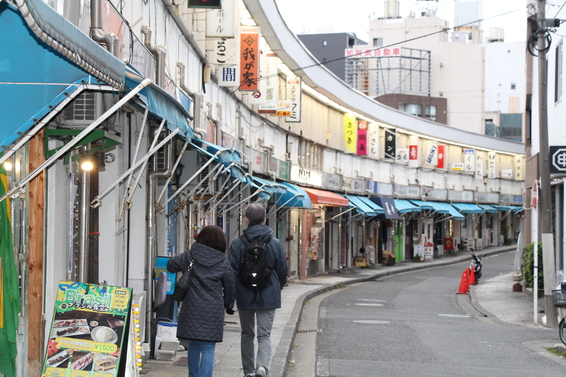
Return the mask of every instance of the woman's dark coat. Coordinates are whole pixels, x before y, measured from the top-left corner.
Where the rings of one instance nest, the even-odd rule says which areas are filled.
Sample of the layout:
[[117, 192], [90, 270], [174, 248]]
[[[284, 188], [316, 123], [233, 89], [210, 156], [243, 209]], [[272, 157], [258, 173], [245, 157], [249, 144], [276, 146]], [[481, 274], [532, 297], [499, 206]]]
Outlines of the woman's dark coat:
[[182, 303], [178, 319], [177, 337], [192, 340], [219, 342], [223, 341], [224, 309], [228, 307], [233, 300], [234, 290], [234, 275], [225, 253], [200, 243], [194, 243], [190, 250], [180, 255], [171, 258], [167, 265], [167, 270], [171, 272], [187, 271], [191, 259], [195, 260], [191, 272], [188, 292]]

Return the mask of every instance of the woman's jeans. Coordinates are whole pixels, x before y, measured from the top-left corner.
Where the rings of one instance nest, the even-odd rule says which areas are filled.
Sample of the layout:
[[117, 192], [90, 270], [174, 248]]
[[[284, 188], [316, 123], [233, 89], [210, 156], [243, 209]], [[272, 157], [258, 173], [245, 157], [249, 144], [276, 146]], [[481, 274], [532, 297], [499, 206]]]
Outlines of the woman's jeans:
[[190, 340], [188, 350], [188, 361], [189, 377], [212, 377], [213, 373], [214, 357], [216, 342], [213, 342]]

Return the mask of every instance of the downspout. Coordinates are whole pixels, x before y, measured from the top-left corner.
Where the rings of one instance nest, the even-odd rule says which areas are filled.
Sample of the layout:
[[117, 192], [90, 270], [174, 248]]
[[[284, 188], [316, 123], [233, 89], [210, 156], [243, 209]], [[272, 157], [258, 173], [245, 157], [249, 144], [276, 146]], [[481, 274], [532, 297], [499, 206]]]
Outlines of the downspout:
[[148, 214], [147, 212], [148, 226], [147, 236], [148, 240], [148, 247], [146, 255], [146, 266], [147, 266], [145, 279], [147, 283], [146, 312], [149, 315], [146, 315], [146, 342], [151, 343], [153, 327], [153, 319], [150, 313], [153, 313], [153, 273], [155, 266], [156, 248], [156, 240], [155, 236], [156, 232], [155, 216], [156, 208], [155, 202], [157, 179], [167, 177], [171, 174], [171, 169], [173, 161], [172, 152], [173, 154], [173, 145], [168, 149], [167, 158], [167, 170], [162, 172], [150, 172], [148, 180], [149, 187], [148, 194]]
[[107, 50], [114, 56], [121, 58], [118, 56], [120, 41], [117, 36], [113, 33], [107, 33], [103, 30], [103, 26], [102, 19], [103, 19], [102, 10], [101, 0], [92, 0], [91, 5], [91, 20], [90, 37], [97, 43], [106, 45]]

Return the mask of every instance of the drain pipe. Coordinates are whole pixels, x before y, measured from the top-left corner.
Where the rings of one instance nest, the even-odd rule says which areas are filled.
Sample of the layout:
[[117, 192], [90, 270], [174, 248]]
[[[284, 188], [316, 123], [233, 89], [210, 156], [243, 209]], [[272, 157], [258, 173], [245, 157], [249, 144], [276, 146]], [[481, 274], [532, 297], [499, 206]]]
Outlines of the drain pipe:
[[92, 0], [91, 5], [91, 20], [90, 37], [98, 43], [106, 45], [107, 49], [112, 55], [118, 57], [121, 61], [121, 57], [118, 56], [120, 40], [114, 33], [106, 33], [102, 27], [103, 23], [102, 22], [103, 16], [101, 0]]
[[146, 266], [147, 266], [145, 279], [147, 283], [146, 308], [146, 342], [151, 344], [153, 328], [153, 319], [151, 313], [153, 313], [153, 272], [155, 267], [156, 249], [156, 226], [155, 219], [156, 205], [155, 201], [156, 193], [157, 179], [168, 177], [171, 173], [171, 169], [173, 162], [173, 146], [168, 147], [167, 158], [167, 170], [162, 172], [150, 172], [148, 179], [148, 203], [147, 210], [148, 228], [147, 232], [148, 244], [148, 251], [146, 254]]

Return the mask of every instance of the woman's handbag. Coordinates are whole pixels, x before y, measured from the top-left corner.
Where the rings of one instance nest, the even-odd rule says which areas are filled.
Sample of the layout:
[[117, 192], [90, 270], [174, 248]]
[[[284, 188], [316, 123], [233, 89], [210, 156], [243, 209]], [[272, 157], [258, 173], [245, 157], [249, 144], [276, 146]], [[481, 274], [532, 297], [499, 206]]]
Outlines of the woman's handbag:
[[176, 283], [174, 293], [174, 300], [177, 301], [182, 302], [184, 299], [187, 293], [189, 285], [190, 274], [192, 269], [192, 267], [194, 260], [191, 260], [189, 266], [187, 270]]

